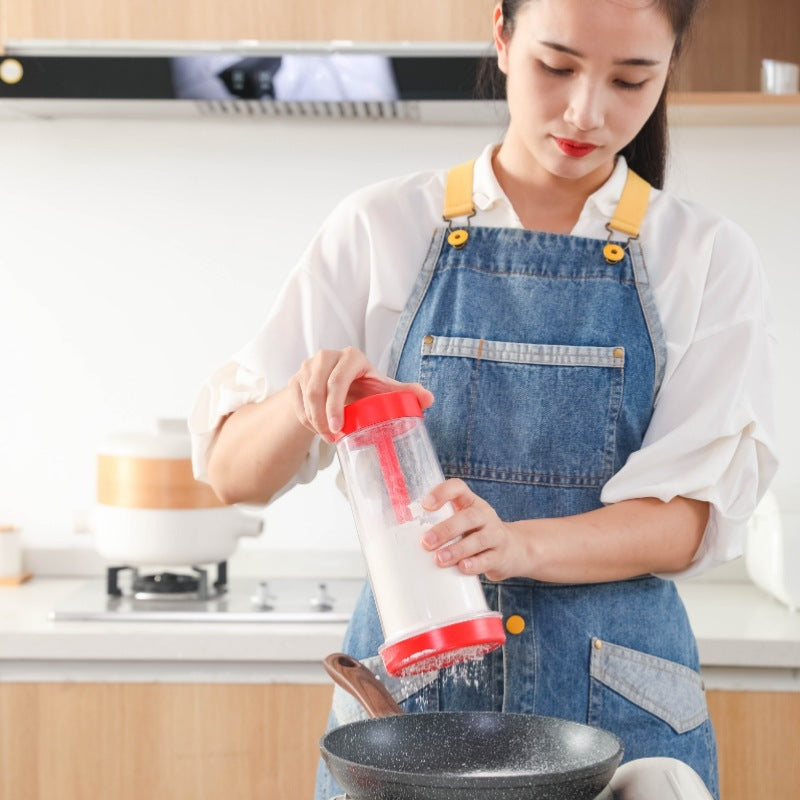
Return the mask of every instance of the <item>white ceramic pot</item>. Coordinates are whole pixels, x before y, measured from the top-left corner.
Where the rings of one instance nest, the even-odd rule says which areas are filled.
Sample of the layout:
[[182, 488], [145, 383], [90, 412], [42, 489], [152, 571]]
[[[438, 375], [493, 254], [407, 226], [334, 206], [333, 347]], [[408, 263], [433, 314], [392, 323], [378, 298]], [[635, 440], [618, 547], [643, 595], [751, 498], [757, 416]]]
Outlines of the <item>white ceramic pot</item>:
[[240, 537], [259, 535], [263, 524], [261, 518], [246, 515], [236, 507], [224, 505], [209, 486], [195, 480], [192, 474], [190, 437], [184, 420], [158, 420], [152, 432], [116, 434], [110, 437], [99, 448], [97, 466], [97, 505], [95, 509], [95, 547], [102, 557], [114, 565], [145, 566], [191, 566], [226, 561], [235, 550]]

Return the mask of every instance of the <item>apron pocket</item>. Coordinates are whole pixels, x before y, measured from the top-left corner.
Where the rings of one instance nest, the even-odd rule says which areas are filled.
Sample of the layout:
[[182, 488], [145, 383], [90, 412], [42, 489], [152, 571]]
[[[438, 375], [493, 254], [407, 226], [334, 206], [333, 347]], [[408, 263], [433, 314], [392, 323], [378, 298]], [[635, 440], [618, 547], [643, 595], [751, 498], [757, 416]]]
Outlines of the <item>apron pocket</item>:
[[591, 655], [590, 672], [591, 677], [631, 702], [667, 723], [677, 733], [685, 733], [699, 726], [709, 718], [702, 679], [697, 672], [679, 663], [603, 641], [594, 638]]
[[446, 476], [548, 486], [600, 488], [615, 471], [616, 426], [622, 403], [625, 356], [623, 347], [541, 344], [429, 335], [423, 339], [419, 379], [438, 399], [424, 414]]
[[[388, 689], [395, 701], [402, 705], [406, 713], [415, 711], [438, 710], [438, 697], [431, 697], [431, 691], [437, 688], [438, 670], [407, 677], [397, 678], [387, 674], [380, 654], [360, 660], [380, 681]], [[336, 684], [333, 692], [332, 712], [338, 726], [358, 720], [366, 719], [368, 714], [358, 700]]]

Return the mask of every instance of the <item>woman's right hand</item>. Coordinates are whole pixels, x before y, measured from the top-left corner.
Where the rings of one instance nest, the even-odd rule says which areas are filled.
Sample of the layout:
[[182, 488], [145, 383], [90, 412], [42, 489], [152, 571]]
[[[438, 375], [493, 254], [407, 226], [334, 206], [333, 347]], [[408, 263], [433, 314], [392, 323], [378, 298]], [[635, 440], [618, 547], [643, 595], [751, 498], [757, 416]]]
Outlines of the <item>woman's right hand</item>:
[[380, 373], [371, 365], [364, 353], [354, 347], [347, 347], [341, 350], [322, 350], [302, 363], [301, 367], [290, 380], [288, 385], [297, 417], [301, 424], [330, 442], [341, 429], [343, 422], [343, 409], [346, 404], [370, 395], [400, 390], [410, 391], [417, 396], [423, 409], [433, 404], [433, 394], [418, 383], [403, 383]]

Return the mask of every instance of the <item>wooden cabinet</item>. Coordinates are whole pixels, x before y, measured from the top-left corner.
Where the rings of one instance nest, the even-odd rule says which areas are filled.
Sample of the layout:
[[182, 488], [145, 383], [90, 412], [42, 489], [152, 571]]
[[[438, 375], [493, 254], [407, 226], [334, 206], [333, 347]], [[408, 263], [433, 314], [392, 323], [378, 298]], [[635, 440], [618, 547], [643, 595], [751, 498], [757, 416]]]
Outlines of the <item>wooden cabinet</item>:
[[[6, 0], [0, 4], [0, 40], [36, 39], [211, 40], [316, 40], [348, 39], [358, 41], [473, 41], [491, 43], [491, 13], [496, 0], [326, 0], [312, 0], [291, 3], [284, 0], [162, 0]], [[770, 58], [800, 62], [800, 2], [793, 0], [707, 0], [678, 70], [675, 88], [681, 91], [758, 91], [760, 84], [760, 60]]]
[[319, 752], [317, 743], [326, 726], [332, 687], [325, 685], [290, 685], [21, 683], [0, 685], [0, 800], [141, 800], [148, 797], [176, 800], [308, 800], [312, 795]]
[[698, 18], [679, 67], [675, 84], [679, 91], [711, 91], [720, 92], [760, 90], [760, 63], [763, 58], [800, 62], [800, 2], [796, 0], [769, 0], [768, 4], [761, 0], [706, 0], [705, 7]]
[[800, 784], [800, 760], [798, 756], [798, 738], [800, 734], [800, 693], [738, 691], [708, 691], [708, 702], [718, 741], [720, 769], [720, 795], [723, 800], [750, 800], [756, 798], [788, 800], [798, 796]]
[[160, 0], [5, 0], [5, 39], [102, 39], [232, 40], [239, 39], [284, 40], [316, 40], [349, 39], [360, 41], [399, 40], [438, 40], [491, 41], [491, 12], [495, 0], [369, 0], [306, 0], [300, 3], [281, 0], [171, 0], [165, 3]]
[[[140, 800], [147, 797], [164, 797], [170, 800], [301, 800], [312, 797], [319, 752], [317, 743], [326, 726], [332, 690], [328, 685], [289, 685], [20, 683], [0, 685], [0, 800], [95, 800]], [[800, 716], [800, 693], [708, 691], [708, 701], [718, 738], [722, 799], [794, 798], [800, 785], [800, 760], [796, 755]]]

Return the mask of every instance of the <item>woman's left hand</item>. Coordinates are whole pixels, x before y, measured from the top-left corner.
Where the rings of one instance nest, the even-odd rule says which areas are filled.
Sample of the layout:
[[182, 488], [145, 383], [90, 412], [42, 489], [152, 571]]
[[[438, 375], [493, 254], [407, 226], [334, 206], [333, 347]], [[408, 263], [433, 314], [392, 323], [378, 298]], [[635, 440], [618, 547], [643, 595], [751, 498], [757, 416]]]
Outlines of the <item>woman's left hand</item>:
[[[447, 567], [456, 565], [461, 572], [467, 574], [485, 574], [490, 580], [498, 581], [520, 574], [524, 553], [519, 533], [512, 525], [501, 520], [491, 505], [470, 490], [466, 483], [459, 479], [450, 479], [436, 487], [423, 501], [423, 507], [429, 511], [439, 510], [446, 502], [451, 502], [455, 513], [448, 519], [431, 527], [422, 537], [423, 547], [435, 552], [434, 557], [437, 566]], [[453, 542], [457, 537], [462, 537], [459, 541]]]

